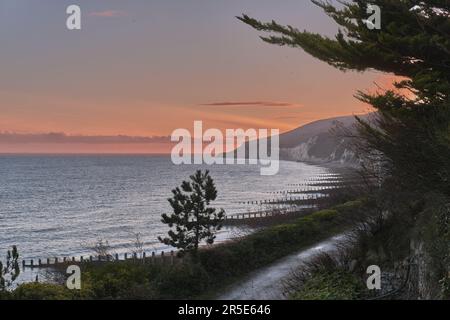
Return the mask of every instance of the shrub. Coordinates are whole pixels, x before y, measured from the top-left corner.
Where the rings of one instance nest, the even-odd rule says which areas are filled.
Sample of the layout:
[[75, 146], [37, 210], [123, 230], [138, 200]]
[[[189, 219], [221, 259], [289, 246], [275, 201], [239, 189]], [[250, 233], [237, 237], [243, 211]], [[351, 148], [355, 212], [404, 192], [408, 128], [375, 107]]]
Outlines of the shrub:
[[12, 294], [12, 298], [18, 300], [69, 300], [74, 298], [72, 291], [61, 285], [44, 283], [27, 283], [19, 286], [14, 290]]
[[346, 202], [335, 206], [334, 209], [340, 211], [340, 212], [349, 211], [353, 211], [356, 209], [358, 209], [364, 205], [364, 201], [360, 199], [359, 200], [355, 200]]
[[312, 218], [319, 221], [320, 222], [327, 221], [325, 222], [330, 222], [334, 220], [338, 216], [339, 212], [336, 210], [329, 209], [327, 210], [322, 210], [312, 214], [311, 218]]
[[117, 262], [113, 263], [108, 263], [101, 266], [95, 266], [87, 267], [83, 272], [83, 285], [87, 286], [92, 293], [92, 297], [99, 299], [135, 299], [152, 298], [154, 291], [145, 289], [148, 287], [150, 275], [158, 272], [157, 267], [150, 265], [144, 265], [131, 262]]
[[195, 263], [190, 264], [181, 264], [166, 268], [161, 269], [161, 271], [151, 283], [151, 286], [158, 290], [158, 299], [189, 299], [203, 294], [211, 285], [211, 277], [201, 264]]
[[[216, 277], [220, 279], [232, 277], [236, 274], [242, 261], [239, 257], [232, 252], [228, 246], [220, 245], [212, 249], [204, 250], [200, 251], [200, 262], [207, 271], [221, 271], [216, 273]], [[232, 265], [236, 266], [233, 269], [228, 267]]]
[[311, 276], [302, 286], [300, 290], [292, 294], [289, 298], [296, 300], [351, 300], [358, 299], [362, 290], [364, 289], [361, 280], [349, 272], [341, 270], [336, 270], [332, 272], [325, 270], [315, 271]]

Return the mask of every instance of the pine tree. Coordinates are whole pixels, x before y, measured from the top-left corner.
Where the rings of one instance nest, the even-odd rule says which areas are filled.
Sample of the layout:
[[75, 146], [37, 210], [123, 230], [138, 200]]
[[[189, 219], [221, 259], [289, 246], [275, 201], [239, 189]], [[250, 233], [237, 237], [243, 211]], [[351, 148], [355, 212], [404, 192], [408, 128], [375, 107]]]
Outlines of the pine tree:
[[[448, 283], [450, 248], [446, 232], [434, 238], [426, 235], [423, 230], [436, 235], [436, 230], [448, 225], [450, 196], [450, 0], [354, 0], [346, 2], [341, 1], [338, 8], [328, 1], [311, 0], [341, 27], [334, 39], [273, 22], [264, 23], [245, 15], [237, 18], [261, 32], [271, 33], [261, 38], [268, 43], [298, 48], [342, 71], [354, 70], [358, 71], [375, 70], [395, 75], [402, 78], [395, 83], [396, 90], [383, 90], [373, 94], [358, 92], [356, 97], [374, 107], [377, 112], [374, 121], [364, 121], [358, 118], [358, 127], [362, 150], [384, 174], [385, 179], [380, 190], [382, 205], [395, 215], [403, 212], [396, 209], [403, 204], [405, 217], [401, 220], [405, 229], [410, 222], [414, 226], [415, 234], [419, 241], [425, 240], [428, 253], [433, 252], [429, 270], [435, 280], [440, 274], [443, 296], [449, 295]], [[368, 5], [377, 5], [381, 10], [381, 29], [368, 28], [365, 22], [369, 17]], [[413, 205], [423, 203], [429, 205], [418, 214], [414, 214]], [[443, 199], [442, 203], [430, 203], [431, 196], [439, 195], [434, 199]], [[439, 251], [433, 250], [437, 242], [446, 244]], [[429, 212], [444, 212], [440, 216]]]
[[220, 230], [225, 216], [224, 209], [217, 210], [209, 206], [212, 201], [216, 200], [217, 196], [217, 190], [213, 180], [209, 174], [209, 170], [203, 173], [199, 169], [194, 175], [190, 176], [190, 181], [183, 181], [181, 186], [172, 190], [173, 197], [168, 200], [173, 210], [173, 214], [169, 215], [165, 214], [162, 215], [162, 222], [169, 225], [170, 228], [175, 227], [175, 230], [170, 230], [167, 238], [157, 238], [163, 243], [181, 249], [181, 252], [191, 252], [196, 258], [199, 245], [203, 240], [208, 244], [213, 244], [216, 231]]
[[[359, 130], [367, 147], [374, 155], [373, 159], [380, 159], [378, 155], [383, 154], [382, 165], [391, 177], [396, 177], [403, 187], [428, 190], [438, 190], [446, 195], [450, 195], [450, 27], [450, 0], [419, 1], [405, 0], [355, 0], [343, 3], [338, 8], [327, 1], [311, 0], [317, 5], [341, 27], [334, 39], [280, 24], [274, 21], [265, 23], [245, 15], [237, 18], [260, 31], [271, 33], [261, 38], [266, 42], [278, 45], [300, 48], [315, 57], [343, 71], [351, 70], [364, 71], [372, 69], [396, 75], [404, 79], [394, 83], [398, 90], [387, 90], [373, 94], [358, 92], [356, 97], [377, 109], [377, 118], [370, 123], [359, 119]], [[369, 29], [365, 22], [370, 15], [367, 10], [369, 4], [380, 6], [382, 29]]]

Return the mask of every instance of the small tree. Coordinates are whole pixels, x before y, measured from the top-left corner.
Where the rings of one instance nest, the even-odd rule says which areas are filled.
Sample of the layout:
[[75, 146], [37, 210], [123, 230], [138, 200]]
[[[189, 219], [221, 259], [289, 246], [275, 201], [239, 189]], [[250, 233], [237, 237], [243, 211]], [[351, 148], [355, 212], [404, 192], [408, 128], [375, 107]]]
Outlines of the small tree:
[[211, 177], [208, 170], [203, 173], [199, 169], [194, 175], [190, 176], [190, 181], [183, 181], [180, 188], [172, 189], [173, 197], [168, 200], [173, 210], [173, 214], [169, 215], [165, 214], [162, 215], [162, 222], [169, 225], [170, 228], [176, 227], [168, 232], [168, 238], [157, 237], [163, 243], [178, 248], [183, 252], [187, 251], [192, 253], [195, 258], [197, 255], [198, 247], [201, 241], [205, 240], [207, 244], [213, 244], [216, 231], [221, 229], [225, 214], [223, 209], [217, 210], [209, 206], [211, 201], [214, 201], [217, 197], [217, 190]]
[[10, 287], [20, 274], [20, 269], [18, 259], [19, 261], [19, 254], [16, 246], [13, 246], [12, 249], [7, 251], [6, 262], [5, 266], [0, 260], [0, 292], [5, 291], [9, 287]]

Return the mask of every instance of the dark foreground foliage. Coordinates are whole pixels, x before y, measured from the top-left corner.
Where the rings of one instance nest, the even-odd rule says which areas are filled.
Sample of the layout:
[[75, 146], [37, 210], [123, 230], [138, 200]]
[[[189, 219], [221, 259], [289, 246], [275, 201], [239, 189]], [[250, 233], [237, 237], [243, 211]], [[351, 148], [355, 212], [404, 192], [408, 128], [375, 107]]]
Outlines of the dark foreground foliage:
[[[379, 189], [372, 192], [376, 205], [386, 217], [397, 216], [388, 222], [379, 218], [379, 233], [367, 232], [367, 237], [393, 250], [389, 254], [399, 263], [403, 258], [402, 254], [394, 255], [406, 242], [409, 249], [410, 266], [415, 269], [410, 278], [411, 293], [417, 292], [417, 298], [424, 299], [448, 297], [450, 242], [448, 238], [448, 223], [450, 216], [450, 90], [450, 2], [446, 0], [359, 0], [339, 1], [311, 0], [339, 25], [339, 33], [333, 38], [274, 22], [263, 22], [245, 14], [237, 18], [265, 35], [261, 37], [267, 43], [298, 48], [332, 66], [343, 71], [360, 71], [375, 70], [395, 76], [396, 80], [392, 89], [379, 88], [376, 92], [358, 92], [355, 97], [373, 107], [376, 111], [368, 121], [358, 118], [357, 134], [351, 133], [355, 139], [355, 151], [360, 156], [366, 174], [379, 180]], [[369, 28], [365, 22], [369, 18], [368, 8], [374, 4], [380, 9], [381, 28]], [[386, 252], [377, 256], [387, 256]], [[399, 237], [397, 231], [404, 237]], [[362, 244], [368, 243], [362, 239]]]

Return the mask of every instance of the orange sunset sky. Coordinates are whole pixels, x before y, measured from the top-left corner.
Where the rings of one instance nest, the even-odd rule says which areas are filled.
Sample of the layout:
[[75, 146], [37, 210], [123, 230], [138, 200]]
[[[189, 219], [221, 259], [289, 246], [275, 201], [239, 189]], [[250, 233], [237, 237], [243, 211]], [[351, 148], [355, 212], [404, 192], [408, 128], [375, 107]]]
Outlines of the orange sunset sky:
[[[246, 13], [263, 20], [274, 20], [330, 36], [336, 33], [337, 27], [321, 10], [306, 0], [218, 0], [214, 1], [200, 0], [132, 0], [50, 1], [2, 0], [0, 4], [0, 39], [2, 46], [0, 53], [0, 153], [96, 153], [160, 153], [170, 151], [162, 138], [133, 139], [132, 137], [167, 137], [176, 128], [192, 129], [194, 120], [203, 120], [205, 128], [274, 128], [284, 132], [315, 120], [337, 116], [366, 113], [370, 109], [352, 97], [357, 90], [373, 90], [374, 82], [387, 87], [393, 78], [379, 73], [342, 73], [296, 49], [272, 46], [261, 42], [256, 31], [238, 21], [235, 16]], [[82, 10], [82, 31], [68, 31], [65, 26], [66, 7], [70, 4], [79, 4]]]

